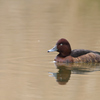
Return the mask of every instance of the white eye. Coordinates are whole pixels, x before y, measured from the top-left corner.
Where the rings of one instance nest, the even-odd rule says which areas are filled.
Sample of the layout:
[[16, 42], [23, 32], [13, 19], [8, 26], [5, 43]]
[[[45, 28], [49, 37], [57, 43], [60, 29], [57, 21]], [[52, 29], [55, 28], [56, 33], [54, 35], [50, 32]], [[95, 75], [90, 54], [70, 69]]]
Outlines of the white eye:
[[59, 44], [62, 46], [64, 44]]

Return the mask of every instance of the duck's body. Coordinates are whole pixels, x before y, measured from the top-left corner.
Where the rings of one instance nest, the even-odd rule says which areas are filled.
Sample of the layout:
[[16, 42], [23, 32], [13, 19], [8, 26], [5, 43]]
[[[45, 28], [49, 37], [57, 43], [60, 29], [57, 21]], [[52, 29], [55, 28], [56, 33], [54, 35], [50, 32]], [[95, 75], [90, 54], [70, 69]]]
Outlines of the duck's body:
[[73, 57], [73, 62], [82, 62], [87, 63], [90, 62], [88, 63], [95, 62], [97, 63], [100, 62], [100, 52], [93, 51], [89, 50], [80, 49], [76, 49], [72, 51], [71, 54], [72, 59]]
[[71, 63], [83, 63], [81, 62], [86, 63], [93, 63], [91, 62], [99, 63], [100, 61], [100, 52], [93, 51], [89, 50], [79, 49], [71, 50], [71, 47], [68, 41], [67, 40], [62, 38], [63, 39], [58, 40], [58, 42], [57, 42], [55, 47], [47, 51], [50, 52], [57, 51], [60, 53], [56, 56], [55, 61], [59, 62], [63, 62], [68, 63], [66, 62]]

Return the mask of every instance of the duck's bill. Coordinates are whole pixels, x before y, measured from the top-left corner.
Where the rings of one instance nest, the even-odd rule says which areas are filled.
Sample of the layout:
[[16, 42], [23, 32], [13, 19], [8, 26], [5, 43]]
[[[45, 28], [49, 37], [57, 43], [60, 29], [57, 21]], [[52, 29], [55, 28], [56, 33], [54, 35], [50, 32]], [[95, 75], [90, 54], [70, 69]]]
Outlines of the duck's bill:
[[57, 45], [56, 45], [51, 49], [47, 51], [49, 52], [53, 52], [58, 50], [57, 47]]

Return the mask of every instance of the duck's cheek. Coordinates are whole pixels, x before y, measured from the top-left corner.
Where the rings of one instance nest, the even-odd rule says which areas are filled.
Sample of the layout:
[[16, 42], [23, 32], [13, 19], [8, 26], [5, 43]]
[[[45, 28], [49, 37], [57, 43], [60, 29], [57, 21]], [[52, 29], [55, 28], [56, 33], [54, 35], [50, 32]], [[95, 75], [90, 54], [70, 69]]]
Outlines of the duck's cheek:
[[57, 46], [58, 52], [61, 52], [62, 50], [62, 46]]

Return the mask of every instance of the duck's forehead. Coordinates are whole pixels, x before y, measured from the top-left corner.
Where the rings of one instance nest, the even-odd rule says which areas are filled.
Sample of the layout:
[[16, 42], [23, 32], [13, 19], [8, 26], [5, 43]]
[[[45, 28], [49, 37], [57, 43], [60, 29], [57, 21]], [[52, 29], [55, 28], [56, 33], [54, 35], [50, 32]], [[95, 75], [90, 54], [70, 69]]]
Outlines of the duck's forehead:
[[67, 40], [62, 38], [63, 39], [58, 40], [57, 44], [65, 43], [69, 43], [68, 42]]

